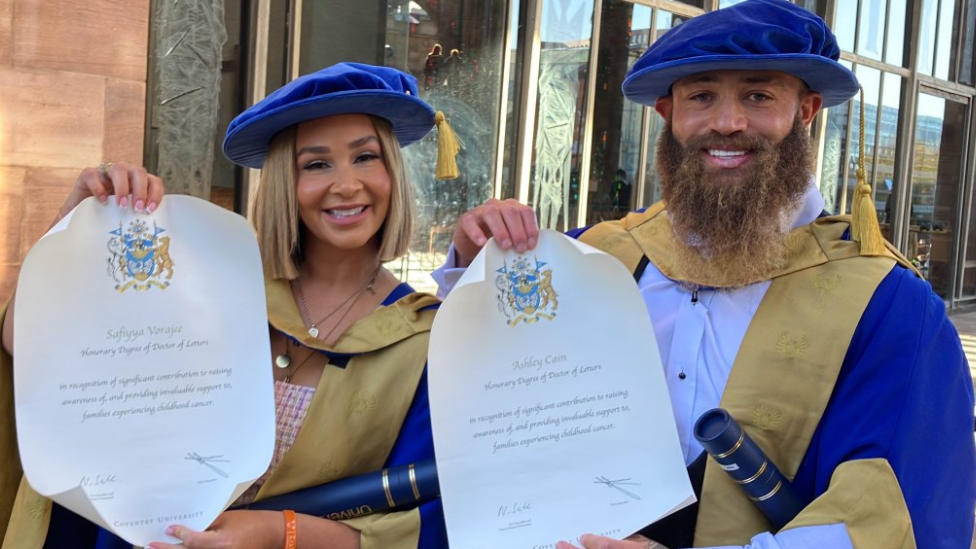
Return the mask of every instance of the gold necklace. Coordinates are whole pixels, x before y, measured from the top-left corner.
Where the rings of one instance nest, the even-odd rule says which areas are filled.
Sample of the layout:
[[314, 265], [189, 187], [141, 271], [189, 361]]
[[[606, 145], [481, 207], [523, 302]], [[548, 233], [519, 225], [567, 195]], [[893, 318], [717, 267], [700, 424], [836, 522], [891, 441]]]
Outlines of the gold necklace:
[[[283, 370], [288, 369], [291, 365], [291, 361], [289, 355], [287, 354], [288, 340], [286, 335], [282, 333], [284, 340], [285, 349], [281, 354], [277, 355], [274, 362], [277, 368]], [[304, 365], [310, 361], [318, 352], [314, 349], [309, 348], [310, 354], [281, 380], [285, 383], [290, 383], [292, 379]], [[329, 363], [327, 355], [323, 366]]]
[[373, 286], [378, 276], [382, 264], [378, 264], [371, 276], [365, 287], [352, 294], [324, 317], [316, 322], [311, 322], [307, 302], [302, 288], [301, 277], [297, 279], [296, 287], [302, 309], [301, 313], [304, 321], [308, 326], [308, 332], [311, 337], [318, 338], [320, 332], [317, 326], [323, 323], [336, 314], [339, 310], [344, 308], [350, 301], [355, 300], [349, 307], [330, 332], [321, 339], [326, 340], [354, 306], [363, 293], [367, 290], [374, 294]]

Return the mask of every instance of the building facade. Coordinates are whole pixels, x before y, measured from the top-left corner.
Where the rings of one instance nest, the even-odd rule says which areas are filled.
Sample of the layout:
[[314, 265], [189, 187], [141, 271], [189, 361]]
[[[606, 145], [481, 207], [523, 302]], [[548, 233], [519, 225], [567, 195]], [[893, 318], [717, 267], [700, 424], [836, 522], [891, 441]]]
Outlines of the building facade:
[[[395, 66], [417, 77], [423, 98], [445, 113], [464, 143], [458, 180], [434, 180], [435, 135], [405, 150], [420, 217], [409, 256], [391, 266], [417, 287], [430, 287], [427, 273], [443, 261], [457, 215], [489, 198], [517, 198], [536, 209], [542, 227], [561, 230], [616, 217], [659, 200], [660, 190], [654, 167], [654, 146], [663, 122], [653, 110], [624, 100], [619, 89], [627, 70], [650, 43], [692, 16], [738, 3], [734, 0], [213, 0], [77, 3], [93, 27], [118, 29], [124, 37], [109, 36], [111, 55], [93, 62], [70, 58], [64, 37], [88, 43], [105, 36], [83, 26], [59, 22], [61, 34], [41, 27], [62, 15], [29, 0], [0, 0], [0, 67], [25, 85], [0, 91], [0, 239], [4, 298], [24, 252], [43, 230], [79, 167], [117, 160], [144, 163], [167, 180], [169, 190], [201, 196], [245, 214], [256, 174], [231, 166], [219, 152], [220, 139], [232, 116], [291, 78], [343, 60]], [[865, 91], [864, 162], [883, 231], [919, 268], [950, 306], [976, 301], [976, 220], [972, 216], [976, 143], [972, 105], [976, 92], [973, 68], [976, 0], [796, 0], [831, 24], [843, 49], [842, 61], [855, 71]], [[857, 119], [861, 98], [820, 113], [812, 126], [817, 150], [816, 178], [831, 213], [849, 212], [862, 132]], [[48, 90], [61, 101], [52, 112], [39, 89]], [[81, 146], [71, 135], [90, 126]], [[79, 126], [76, 113], [95, 112]], [[52, 130], [38, 139], [33, 128]], [[93, 93], [89, 79], [105, 90]]]

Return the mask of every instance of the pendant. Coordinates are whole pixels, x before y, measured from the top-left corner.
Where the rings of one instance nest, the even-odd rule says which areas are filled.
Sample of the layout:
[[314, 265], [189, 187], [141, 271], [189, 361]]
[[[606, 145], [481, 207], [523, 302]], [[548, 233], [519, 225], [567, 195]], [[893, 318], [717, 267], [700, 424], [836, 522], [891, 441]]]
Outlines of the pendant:
[[319, 334], [319, 330], [314, 326], [312, 326], [308, 331], [309, 335], [314, 338], [317, 338]]
[[275, 366], [281, 369], [285, 369], [289, 367], [291, 362], [290, 358], [287, 354], [281, 354], [276, 356], [274, 362], [275, 362]]

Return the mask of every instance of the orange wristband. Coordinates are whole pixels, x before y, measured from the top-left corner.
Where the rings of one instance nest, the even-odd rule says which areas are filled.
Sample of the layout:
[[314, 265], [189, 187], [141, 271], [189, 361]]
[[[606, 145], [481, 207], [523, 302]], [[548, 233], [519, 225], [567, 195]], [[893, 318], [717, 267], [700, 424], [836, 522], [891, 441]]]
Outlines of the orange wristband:
[[297, 529], [298, 529], [296, 513], [292, 510], [284, 510], [283, 513], [285, 524], [285, 532], [284, 549], [297, 549]]

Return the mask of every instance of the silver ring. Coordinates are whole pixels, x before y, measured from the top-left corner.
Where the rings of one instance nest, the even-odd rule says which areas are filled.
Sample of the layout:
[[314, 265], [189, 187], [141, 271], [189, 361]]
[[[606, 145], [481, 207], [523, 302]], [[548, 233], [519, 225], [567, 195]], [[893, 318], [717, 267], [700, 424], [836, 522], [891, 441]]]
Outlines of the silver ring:
[[115, 164], [110, 162], [108, 163], [103, 163], [98, 166], [98, 168], [101, 172], [102, 174], [107, 176], [109, 171], [114, 165]]

